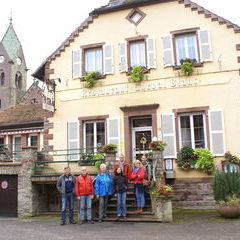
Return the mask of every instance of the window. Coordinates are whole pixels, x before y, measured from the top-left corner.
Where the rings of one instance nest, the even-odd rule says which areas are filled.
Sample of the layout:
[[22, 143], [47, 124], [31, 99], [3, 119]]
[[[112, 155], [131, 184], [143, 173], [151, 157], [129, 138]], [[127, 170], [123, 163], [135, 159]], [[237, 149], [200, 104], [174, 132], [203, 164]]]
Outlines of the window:
[[185, 60], [187, 58], [194, 60], [197, 60], [195, 61], [199, 62], [198, 50], [197, 41], [197, 35], [195, 34], [189, 34], [185, 35], [180, 35], [175, 37], [176, 55], [176, 59], [177, 65], [181, 65], [181, 61]]
[[126, 19], [130, 22], [136, 25], [137, 25], [143, 20], [146, 15], [146, 14], [139, 9], [135, 8], [137, 9], [133, 9], [127, 16]]
[[106, 130], [105, 132], [106, 126], [105, 121], [93, 121], [89, 122], [85, 122], [84, 125], [84, 148], [86, 148], [86, 151], [96, 151], [98, 147], [100, 147], [106, 144]]
[[130, 67], [137, 66], [141, 66], [146, 67], [146, 45], [144, 40], [140, 40], [142, 41], [130, 42], [129, 47], [130, 45]]
[[179, 115], [178, 120], [179, 118], [179, 127], [180, 133], [179, 131], [180, 139], [180, 147], [189, 146], [193, 148], [193, 149], [198, 148], [204, 148], [207, 146], [206, 141], [206, 132], [205, 115], [202, 113], [195, 113], [191, 114], [185, 114]]
[[15, 76], [15, 85], [17, 89], [21, 89], [22, 87], [22, 74], [19, 72], [17, 72]]
[[102, 75], [103, 71], [103, 52], [102, 48], [95, 48], [93, 49], [88, 49], [84, 50], [85, 58], [85, 73], [92, 72], [100, 72]]
[[0, 86], [3, 86], [5, 81], [5, 75], [3, 71], [1, 69], [0, 72]]
[[38, 146], [38, 136], [36, 135], [29, 135], [28, 141], [28, 145], [32, 147], [34, 147]]

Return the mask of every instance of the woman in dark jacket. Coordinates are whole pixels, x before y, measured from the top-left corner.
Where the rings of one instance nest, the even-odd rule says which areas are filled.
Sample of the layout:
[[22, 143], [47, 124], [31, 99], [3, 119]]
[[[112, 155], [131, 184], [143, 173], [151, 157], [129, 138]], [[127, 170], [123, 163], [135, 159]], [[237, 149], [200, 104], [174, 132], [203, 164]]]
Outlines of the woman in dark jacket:
[[127, 182], [126, 178], [123, 174], [122, 170], [120, 167], [115, 169], [115, 175], [113, 179], [113, 191], [117, 196], [117, 221], [122, 215], [125, 220], [127, 215], [126, 202]]

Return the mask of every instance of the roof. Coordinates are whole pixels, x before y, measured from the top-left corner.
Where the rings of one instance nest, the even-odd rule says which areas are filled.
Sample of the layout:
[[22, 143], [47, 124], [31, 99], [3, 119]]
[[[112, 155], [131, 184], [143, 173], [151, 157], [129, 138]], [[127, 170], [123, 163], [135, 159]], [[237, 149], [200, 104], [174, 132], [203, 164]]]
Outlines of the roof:
[[80, 32], [89, 27], [89, 24], [93, 22], [95, 18], [102, 14], [121, 10], [131, 8], [159, 3], [169, 2], [173, 2], [175, 1], [180, 4], [183, 4], [185, 8], [189, 8], [191, 11], [195, 11], [197, 14], [202, 15], [206, 18], [208, 18], [212, 21], [216, 21], [221, 25], [225, 24], [227, 28], [232, 28], [235, 33], [240, 33], [240, 26], [231, 22], [231, 21], [225, 19], [195, 3], [189, 0], [110, 0], [108, 4], [94, 10], [90, 13], [88, 18], [78, 27], [74, 30], [66, 40], [46, 59], [32, 75], [32, 76], [37, 78], [42, 81], [44, 81], [44, 75], [46, 74], [46, 70], [48, 70], [48, 64], [57, 57], [61, 55], [61, 54], [65, 49], [67, 47], [75, 40], [75, 37], [78, 37]]
[[11, 59], [15, 59], [19, 56], [16, 55], [19, 49], [22, 49], [21, 44], [18, 38], [11, 22], [10, 22], [9, 26], [1, 42], [3, 42], [2, 43], [10, 58]]
[[26, 123], [42, 121], [44, 120], [44, 118], [49, 112], [43, 109], [42, 110], [41, 104], [29, 104], [27, 105], [17, 105], [9, 108], [0, 113], [0, 126], [5, 124], [16, 123], [16, 125], [20, 123]]

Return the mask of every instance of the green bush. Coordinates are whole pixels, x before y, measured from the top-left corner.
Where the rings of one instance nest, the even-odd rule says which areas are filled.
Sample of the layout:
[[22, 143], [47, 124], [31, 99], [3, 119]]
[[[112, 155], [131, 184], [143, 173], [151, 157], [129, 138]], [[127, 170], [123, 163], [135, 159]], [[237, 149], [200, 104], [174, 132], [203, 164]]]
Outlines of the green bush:
[[182, 148], [178, 154], [177, 161], [177, 166], [183, 168], [183, 169], [194, 168], [197, 160], [197, 156], [194, 154], [194, 150], [190, 147], [188, 146], [186, 146]]
[[135, 82], [136, 83], [141, 82], [144, 78], [144, 70], [142, 66], [133, 66], [131, 72], [131, 81]]
[[94, 87], [95, 84], [97, 79], [101, 78], [102, 77], [101, 73], [97, 72], [91, 72], [87, 73], [87, 75], [83, 76], [83, 78], [86, 82], [85, 86], [86, 88], [90, 88]]
[[192, 74], [194, 71], [194, 64], [195, 60], [187, 59], [183, 60], [181, 62], [181, 71], [182, 71], [184, 75], [188, 76]]
[[238, 172], [229, 172], [231, 171], [223, 172], [219, 172], [219, 171], [215, 173], [214, 177], [214, 181], [213, 188], [214, 198], [217, 202], [221, 201], [228, 202], [229, 200], [229, 198], [240, 198], [240, 173]]
[[211, 152], [207, 149], [196, 149], [195, 148], [194, 153], [197, 157], [196, 166], [195, 164], [196, 169], [200, 169], [201, 170], [205, 173], [207, 174], [211, 174], [213, 173], [215, 168], [214, 163], [214, 158]]

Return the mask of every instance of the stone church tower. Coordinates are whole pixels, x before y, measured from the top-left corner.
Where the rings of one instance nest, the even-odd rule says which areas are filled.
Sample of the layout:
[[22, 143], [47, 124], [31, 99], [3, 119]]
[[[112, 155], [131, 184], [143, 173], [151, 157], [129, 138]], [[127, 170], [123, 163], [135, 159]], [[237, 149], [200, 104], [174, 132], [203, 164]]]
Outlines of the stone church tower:
[[0, 43], [0, 112], [9, 107], [16, 105], [26, 91], [27, 69], [25, 60], [21, 44], [16, 34], [11, 20], [9, 26], [5, 34]]

